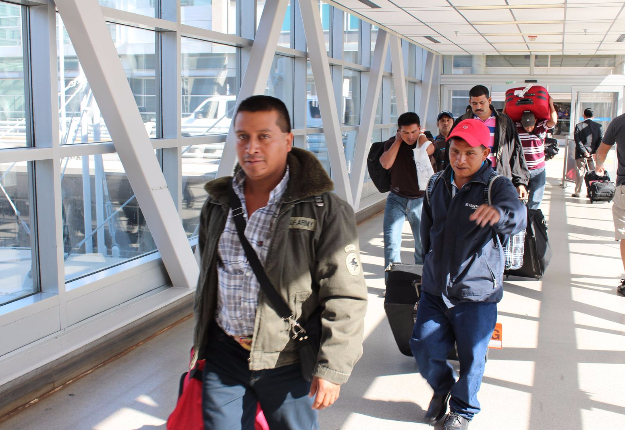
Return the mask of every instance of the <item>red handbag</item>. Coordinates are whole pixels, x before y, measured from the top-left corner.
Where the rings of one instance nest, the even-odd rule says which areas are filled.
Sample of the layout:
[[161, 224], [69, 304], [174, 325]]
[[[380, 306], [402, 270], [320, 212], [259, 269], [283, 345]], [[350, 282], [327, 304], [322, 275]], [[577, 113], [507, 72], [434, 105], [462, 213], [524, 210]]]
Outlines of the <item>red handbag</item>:
[[[205, 364], [205, 360], [197, 360], [195, 367], [181, 376], [178, 401], [174, 410], [169, 417], [167, 423], [167, 430], [204, 430], [204, 425], [202, 413], [202, 374]], [[259, 403], [257, 405], [255, 425], [255, 430], [270, 430]], [[193, 350], [190, 355], [193, 356]]]

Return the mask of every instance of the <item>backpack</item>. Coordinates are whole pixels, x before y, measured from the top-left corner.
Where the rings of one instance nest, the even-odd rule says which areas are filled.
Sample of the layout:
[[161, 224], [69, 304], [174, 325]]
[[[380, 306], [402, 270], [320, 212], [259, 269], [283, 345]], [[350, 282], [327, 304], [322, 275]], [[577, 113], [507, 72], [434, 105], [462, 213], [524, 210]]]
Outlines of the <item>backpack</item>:
[[391, 182], [391, 177], [390, 170], [385, 169], [381, 164], [379, 160], [384, 152], [384, 146], [385, 142], [377, 142], [372, 144], [367, 159], [367, 166], [370, 178], [380, 193], [390, 192]]
[[[515, 270], [519, 269], [523, 266], [525, 249], [526, 230], [524, 229], [519, 232], [510, 236], [508, 240], [503, 244], [505, 264], [504, 270]], [[491, 193], [492, 185], [496, 179], [500, 176], [497, 172], [492, 172], [489, 178], [488, 185], [484, 190], [484, 196], [485, 202], [489, 205], [491, 205]]]

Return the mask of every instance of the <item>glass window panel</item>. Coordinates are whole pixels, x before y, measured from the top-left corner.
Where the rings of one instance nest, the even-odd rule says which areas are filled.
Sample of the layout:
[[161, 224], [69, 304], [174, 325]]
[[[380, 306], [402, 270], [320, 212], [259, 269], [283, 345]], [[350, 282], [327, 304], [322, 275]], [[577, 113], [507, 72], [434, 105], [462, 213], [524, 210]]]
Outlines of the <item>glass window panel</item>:
[[34, 241], [32, 237], [34, 232], [31, 228], [31, 216], [29, 192], [31, 186], [30, 179], [30, 164], [26, 162], [19, 162], [15, 163], [0, 163], [0, 305], [26, 296], [36, 292], [36, 287], [33, 281], [33, 269], [34, 271], [32, 245]]
[[229, 34], [236, 34], [237, 30], [236, 26], [237, 14], [236, 0], [181, 0], [181, 6], [180, 11], [182, 24], [188, 25]]
[[394, 79], [395, 78], [391, 77], [390, 84], [390, 122], [393, 123], [397, 123], [398, 115], [397, 102], [394, 83]]
[[350, 131], [342, 131], [342, 138], [347, 166], [348, 174], [351, 176], [352, 169], [357, 136], [358, 133], [355, 129]]
[[322, 133], [315, 133], [313, 134], [308, 134], [306, 137], [306, 149], [312, 152], [319, 160], [328, 174], [331, 175], [330, 163], [328, 153], [327, 145], [325, 135]]
[[344, 111], [343, 120], [345, 125], [359, 125], [360, 121], [360, 110], [361, 112], [360, 102], [361, 72], [345, 68], [343, 75], [343, 107]]
[[186, 38], [182, 38], [182, 113], [181, 130], [182, 136], [196, 136], [220, 134], [227, 134], [235, 108], [237, 89], [237, 71], [236, 48], [229, 46]]
[[326, 49], [329, 57], [330, 55], [331, 32], [332, 26], [331, 24], [332, 20], [332, 7], [328, 4], [324, 3], [320, 3], [320, 9], [322, 29], [323, 30]]
[[265, 93], [267, 95], [273, 96], [283, 101], [287, 107], [291, 120], [291, 124], [293, 124], [293, 89], [294, 59], [292, 58], [279, 55], [275, 55], [272, 66]]
[[359, 30], [360, 26], [359, 24], [360, 20], [356, 17], [348, 13], [344, 13], [344, 61], [359, 64], [360, 62], [359, 48], [360, 32]]
[[65, 278], [67, 282], [100, 270], [120, 264], [137, 257], [156, 250], [156, 246], [118, 155], [114, 154], [99, 155], [65, 158], [61, 160], [61, 180], [62, 192], [65, 265]]
[[535, 66], [538, 67], [548, 67], [549, 63], [549, 55], [536, 55], [535, 58]]
[[468, 105], [469, 105], [469, 90], [451, 90], [451, 110], [455, 118], [457, 118], [465, 113]]
[[157, 0], [99, 0], [99, 4], [106, 7], [113, 8], [130, 12], [143, 15], [154, 17], [156, 16], [156, 6]]
[[380, 92], [378, 97], [378, 101], [375, 115], [375, 119], [374, 123], [377, 124], [381, 124], [382, 122], [383, 99], [384, 92], [383, 90], [383, 86], [381, 83], [382, 87], [381, 89], [380, 87]]
[[[62, 89], [59, 94], [61, 144], [73, 144], [111, 141], [110, 135], [98, 107], [88, 82], [60, 17], [57, 14], [57, 24], [63, 27], [64, 42], [57, 53], [58, 57], [59, 76], [62, 81], [58, 84]], [[157, 107], [155, 71], [156, 67], [155, 43], [156, 37], [155, 32], [116, 24], [107, 24], [114, 42], [149, 137], [157, 137]]]
[[[530, 55], [486, 55], [486, 67], [530, 67]], [[454, 58], [454, 64], [455, 62], [455, 57]]]
[[374, 26], [376, 25], [371, 25], [371, 33], [370, 31], [371, 39], [371, 52], [370, 59], [371, 57], [371, 62], [373, 61], [375, 46], [377, 38], [378, 31], [378, 27]]
[[0, 3], [0, 131], [0, 149], [8, 148], [23, 147], [28, 145], [26, 133], [26, 115], [23, 51], [22, 40], [22, 6]]
[[[290, 48], [292, 47], [291, 38], [292, 21], [291, 2], [289, 1], [283, 22], [278, 42], [278, 45]], [[256, 15], [257, 22], [256, 24], [258, 29], [258, 27], [266, 1], [267, 0], [258, 0], [257, 3], [257, 17]]]
[[306, 126], [309, 128], [323, 127], [322, 119], [317, 96], [316, 89], [311, 67], [310, 60], [307, 63], [307, 89]]
[[224, 142], [207, 144], [188, 146], [182, 148], [182, 188], [183, 188], [181, 213], [183, 226], [188, 237], [197, 236], [199, 228], [199, 218], [202, 207], [207, 197], [207, 193], [204, 189], [204, 185], [209, 181], [215, 178], [221, 157], [223, 152]]
[[550, 67], [614, 67], [616, 63], [616, 56], [594, 56], [590, 55], [566, 56], [552, 55]]

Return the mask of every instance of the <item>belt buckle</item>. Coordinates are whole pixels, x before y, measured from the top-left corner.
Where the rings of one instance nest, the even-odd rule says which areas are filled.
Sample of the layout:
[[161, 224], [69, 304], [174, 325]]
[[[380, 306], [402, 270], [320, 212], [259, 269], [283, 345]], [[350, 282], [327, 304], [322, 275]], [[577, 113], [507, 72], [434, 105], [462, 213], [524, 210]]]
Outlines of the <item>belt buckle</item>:
[[244, 349], [249, 352], [251, 351], [253, 338], [252, 336], [233, 336], [234, 340]]

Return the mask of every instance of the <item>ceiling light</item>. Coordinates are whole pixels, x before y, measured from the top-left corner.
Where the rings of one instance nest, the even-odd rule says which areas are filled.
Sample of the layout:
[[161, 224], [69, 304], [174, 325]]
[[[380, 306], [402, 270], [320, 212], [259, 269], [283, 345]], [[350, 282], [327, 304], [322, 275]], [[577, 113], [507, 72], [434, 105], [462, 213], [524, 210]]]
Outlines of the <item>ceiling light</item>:
[[371, 8], [381, 8], [380, 6], [374, 3], [369, 0], [357, 0], [360, 2], [370, 7]]
[[616, 42], [621, 42], [625, 41], [625, 34], [621, 34], [617, 39]]
[[466, 6], [456, 6], [456, 9], [461, 10], [487, 10], [510, 9], [542, 9], [553, 8], [560, 9], [564, 8], [564, 3], [558, 4], [535, 4], [513, 5], [500, 5]]
[[425, 36], [423, 37], [430, 41], [434, 43], [441, 43], [441, 42], [434, 38], [435, 37], [429, 36]]
[[535, 35], [529, 35], [528, 37], [529, 41], [535, 41], [537, 38], [537, 36]]
[[552, 20], [550, 21], [490, 21], [472, 22], [473, 25], [487, 25], [518, 24], [541, 24], [539, 25], [548, 24], [563, 24], [563, 20]]

